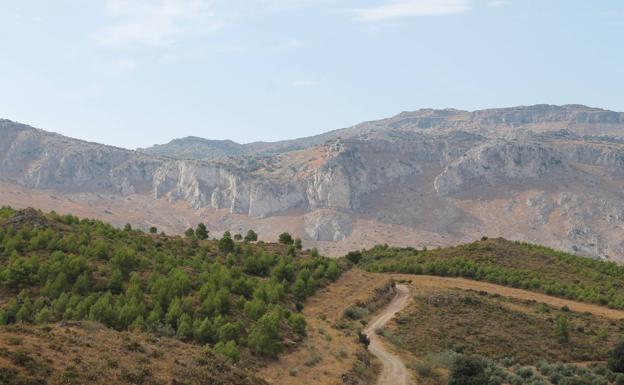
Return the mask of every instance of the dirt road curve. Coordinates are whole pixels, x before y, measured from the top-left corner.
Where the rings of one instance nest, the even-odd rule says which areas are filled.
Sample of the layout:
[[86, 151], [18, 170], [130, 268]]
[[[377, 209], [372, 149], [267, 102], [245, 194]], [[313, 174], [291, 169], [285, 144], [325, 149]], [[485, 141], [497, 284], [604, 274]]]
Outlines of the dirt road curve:
[[571, 311], [580, 313], [587, 312], [599, 316], [615, 320], [624, 319], [624, 311], [590, 303], [581, 302], [550, 296], [545, 294], [478, 281], [461, 278], [418, 275], [396, 274], [390, 275], [395, 279], [408, 281], [415, 289], [428, 287], [433, 288], [455, 288], [465, 290], [485, 291], [491, 294], [497, 294], [506, 297], [522, 300], [529, 300], [544, 303], [554, 307], [560, 307], [567, 306]]
[[397, 295], [383, 311], [382, 313], [372, 320], [364, 331], [370, 339], [369, 351], [379, 359], [382, 363], [383, 367], [377, 383], [379, 385], [406, 385], [410, 384], [409, 376], [406, 368], [400, 358], [394, 355], [387, 350], [380, 338], [375, 332], [375, 330], [382, 327], [409, 303], [410, 296], [410, 292], [407, 286], [403, 285], [397, 285]]

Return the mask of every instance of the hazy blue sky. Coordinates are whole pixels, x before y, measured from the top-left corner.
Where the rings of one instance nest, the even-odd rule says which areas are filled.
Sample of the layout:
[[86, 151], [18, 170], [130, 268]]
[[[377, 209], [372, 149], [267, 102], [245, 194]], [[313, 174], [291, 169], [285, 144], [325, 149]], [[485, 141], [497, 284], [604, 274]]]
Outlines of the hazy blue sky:
[[173, 138], [190, 135], [243, 142], [300, 137], [424, 107], [474, 109], [538, 103], [578, 103], [624, 111], [624, 1], [417, 0], [0, 0], [0, 116], [74, 137], [130, 148], [166, 142]]

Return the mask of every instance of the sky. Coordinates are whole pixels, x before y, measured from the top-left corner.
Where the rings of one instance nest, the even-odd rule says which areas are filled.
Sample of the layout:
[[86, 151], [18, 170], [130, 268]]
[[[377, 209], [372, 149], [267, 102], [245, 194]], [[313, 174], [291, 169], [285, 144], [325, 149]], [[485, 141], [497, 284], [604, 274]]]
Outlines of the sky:
[[556, 104], [578, 103], [624, 112], [624, 1], [614, 0], [155, 0], [0, 0], [0, 116], [64, 135], [127, 148], [145, 147], [186, 136], [234, 140], [241, 143], [297, 138], [421, 108], [445, 108], [474, 109], [543, 103]]

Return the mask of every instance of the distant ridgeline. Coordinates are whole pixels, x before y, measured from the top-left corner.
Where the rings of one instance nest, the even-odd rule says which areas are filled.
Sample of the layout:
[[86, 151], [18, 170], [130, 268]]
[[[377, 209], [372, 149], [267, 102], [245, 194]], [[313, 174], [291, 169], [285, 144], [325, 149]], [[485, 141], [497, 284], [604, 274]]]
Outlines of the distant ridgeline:
[[202, 225], [195, 231], [188, 231], [186, 237], [159, 235], [154, 227], [149, 234], [133, 229], [128, 225], [122, 230], [97, 220], [81, 219], [71, 215], [45, 214], [32, 209], [18, 211], [5, 207], [0, 210], [0, 324], [22, 323], [44, 323], [63, 320], [93, 320], [118, 330], [145, 330], [213, 346], [217, 350], [235, 361], [253, 354], [274, 356], [284, 348], [284, 341], [300, 340], [305, 333], [305, 320], [299, 312], [303, 300], [321, 287], [338, 278], [343, 268], [337, 262], [320, 256], [314, 251], [302, 251], [300, 245], [285, 234], [280, 238], [281, 244], [256, 243], [228, 233], [218, 240], [209, 240]]
[[358, 264], [368, 271], [379, 272], [392, 272], [446, 276], [458, 276], [508, 286], [527, 289], [565, 298], [595, 303], [613, 308], [624, 309], [624, 267], [614, 263], [577, 256], [538, 245], [484, 237], [481, 241], [447, 248], [417, 250], [413, 248], [396, 248], [383, 245], [366, 250], [350, 252], [346, 259]]

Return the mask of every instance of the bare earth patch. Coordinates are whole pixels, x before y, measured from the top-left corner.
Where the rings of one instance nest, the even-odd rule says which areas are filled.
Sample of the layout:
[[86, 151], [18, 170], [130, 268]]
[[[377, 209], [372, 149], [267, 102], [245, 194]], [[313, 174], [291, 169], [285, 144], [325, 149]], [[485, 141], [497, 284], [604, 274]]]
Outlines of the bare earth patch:
[[352, 369], [356, 361], [356, 355], [362, 348], [355, 335], [347, 335], [332, 326], [342, 317], [344, 309], [357, 302], [366, 300], [376, 288], [383, 286], [388, 279], [387, 275], [368, 273], [358, 269], [352, 269], [342, 275], [338, 281], [317, 293], [305, 303], [304, 314], [308, 323], [306, 340], [294, 351], [281, 356], [259, 371], [258, 375], [269, 382], [278, 385], [304, 384], [309, 385], [339, 384], [342, 375]]

